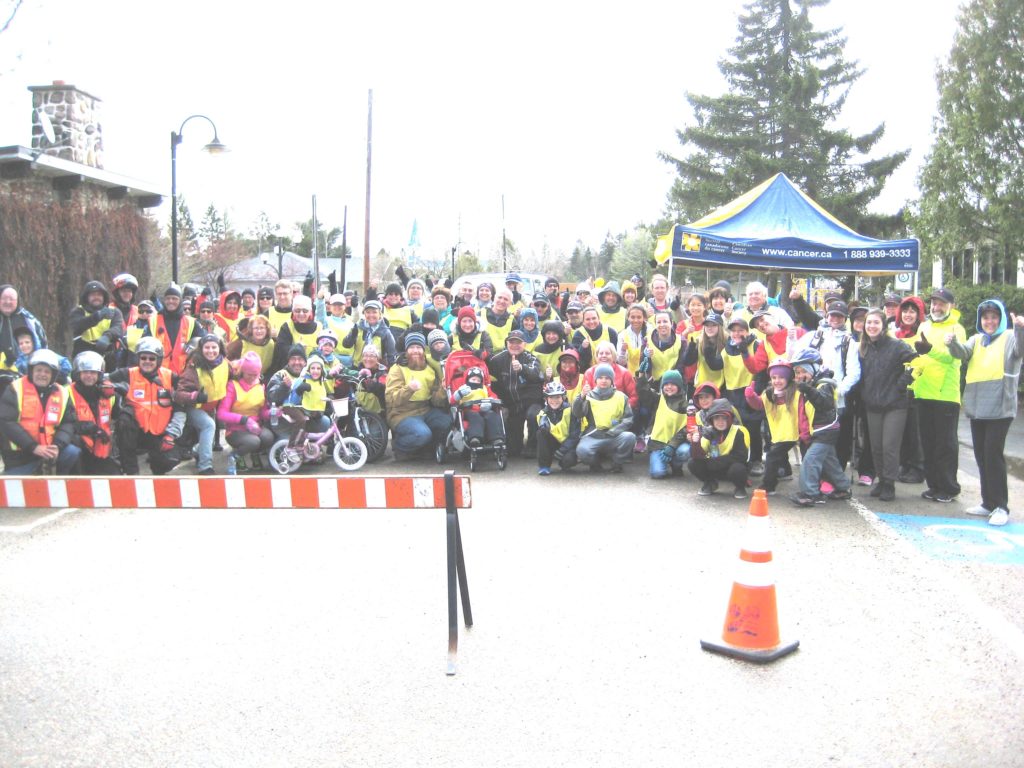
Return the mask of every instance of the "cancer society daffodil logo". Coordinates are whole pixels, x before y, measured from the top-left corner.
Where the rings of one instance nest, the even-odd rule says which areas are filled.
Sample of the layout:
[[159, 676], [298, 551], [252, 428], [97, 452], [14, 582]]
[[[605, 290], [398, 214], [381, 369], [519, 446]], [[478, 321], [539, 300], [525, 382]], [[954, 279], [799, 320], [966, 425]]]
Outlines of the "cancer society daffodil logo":
[[701, 237], [695, 234], [685, 233], [684, 232], [682, 240], [682, 249], [685, 251], [695, 252], [700, 250], [701, 241]]

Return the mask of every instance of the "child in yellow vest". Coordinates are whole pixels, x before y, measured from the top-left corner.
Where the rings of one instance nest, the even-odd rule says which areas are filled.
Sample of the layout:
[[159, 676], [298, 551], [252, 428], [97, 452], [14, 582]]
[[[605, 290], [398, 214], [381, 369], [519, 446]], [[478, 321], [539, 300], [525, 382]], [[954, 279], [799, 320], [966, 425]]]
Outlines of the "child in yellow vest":
[[485, 443], [495, 445], [504, 443], [505, 434], [501, 417], [491, 400], [497, 400], [496, 396], [484, 382], [484, 375], [481, 368], [474, 366], [466, 372], [465, 383], [453, 392], [451, 399], [452, 403], [460, 406], [460, 414], [466, 425], [465, 432], [469, 446], [475, 448]]
[[788, 453], [797, 443], [799, 436], [799, 401], [791, 363], [781, 359], [777, 359], [768, 366], [769, 384], [762, 392], [758, 392], [753, 381], [746, 389], [747, 402], [752, 409], [764, 411], [772, 442], [765, 458], [764, 473], [761, 486], [770, 496], [775, 494], [781, 472], [788, 464]]
[[749, 436], [745, 428], [735, 423], [732, 405], [726, 398], [720, 398], [713, 402], [706, 415], [708, 424], [690, 435], [692, 457], [688, 466], [692, 474], [704, 482], [697, 495], [712, 495], [717, 489], [720, 481], [732, 483], [734, 487], [733, 498], [743, 499], [747, 497], [746, 486], [749, 471], [747, 465], [749, 454]]
[[286, 411], [297, 427], [290, 442], [291, 446], [299, 445], [304, 441], [307, 432], [324, 432], [330, 427], [330, 422], [325, 412], [328, 398], [325, 361], [319, 354], [313, 353], [309, 357], [301, 375], [293, 382]]
[[579, 440], [580, 424], [573, 420], [564, 385], [558, 379], [547, 383], [544, 388], [545, 406], [537, 416], [538, 423], [537, 440], [538, 473], [541, 477], [550, 475], [552, 462], [556, 459], [562, 469], [567, 470], [579, 462], [575, 450]]

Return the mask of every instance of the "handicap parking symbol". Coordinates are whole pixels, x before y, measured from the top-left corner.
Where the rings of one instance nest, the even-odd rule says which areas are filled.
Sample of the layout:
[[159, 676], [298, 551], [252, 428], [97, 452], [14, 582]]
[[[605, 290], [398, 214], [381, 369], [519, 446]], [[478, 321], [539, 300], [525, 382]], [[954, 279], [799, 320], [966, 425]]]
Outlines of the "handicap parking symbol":
[[881, 520], [927, 555], [938, 559], [982, 562], [998, 564], [1024, 565], [1024, 524], [1011, 524], [1001, 527], [989, 526], [985, 520], [912, 516], [883, 513], [877, 515]]

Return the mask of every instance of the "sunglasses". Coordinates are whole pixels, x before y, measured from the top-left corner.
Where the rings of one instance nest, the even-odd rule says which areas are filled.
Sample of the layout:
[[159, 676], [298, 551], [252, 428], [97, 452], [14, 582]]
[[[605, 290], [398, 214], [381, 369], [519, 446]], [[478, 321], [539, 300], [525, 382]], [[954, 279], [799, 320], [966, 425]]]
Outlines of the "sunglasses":
[[156, 362], [158, 358], [154, 355], [149, 355], [143, 354], [138, 357], [139, 362]]
[[153, 310], [149, 308], [142, 307], [138, 308], [138, 313], [141, 314], [152, 314], [154, 310]]

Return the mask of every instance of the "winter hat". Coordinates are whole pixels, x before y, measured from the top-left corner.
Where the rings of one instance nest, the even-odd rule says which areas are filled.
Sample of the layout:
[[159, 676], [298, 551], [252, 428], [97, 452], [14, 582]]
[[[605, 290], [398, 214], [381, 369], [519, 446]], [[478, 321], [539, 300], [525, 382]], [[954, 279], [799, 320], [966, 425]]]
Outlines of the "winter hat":
[[399, 295], [403, 295], [403, 291], [402, 286], [398, 283], [392, 282], [387, 285], [384, 294], [385, 296], [395, 294]]
[[304, 309], [312, 311], [312, 301], [308, 296], [302, 295], [298, 295], [293, 298], [292, 305], [293, 312], [296, 309]]
[[249, 295], [255, 298], [257, 293], [251, 288], [246, 288], [242, 290], [241, 295], [243, 297]]
[[422, 333], [416, 332], [408, 332], [404, 338], [404, 349], [408, 350], [410, 346], [418, 346], [421, 348], [426, 348], [427, 344], [426, 339]]
[[428, 307], [423, 310], [421, 321], [422, 324], [433, 323], [435, 326], [439, 324], [440, 320], [438, 311], [432, 307]]
[[288, 352], [288, 358], [299, 356], [305, 360], [307, 358], [305, 346], [301, 343], [296, 343], [291, 346]]
[[262, 287], [258, 290], [257, 297], [260, 299], [274, 299], [274, 292], [272, 288], [268, 287]]
[[207, 300], [202, 302], [199, 306], [199, 310], [202, 311], [206, 310], [216, 312], [217, 308], [217, 304], [215, 302]]
[[255, 352], [249, 351], [242, 357], [240, 367], [240, 372], [244, 374], [252, 374], [259, 375], [262, 370], [262, 363], [260, 358]]
[[406, 288], [406, 292], [414, 285], [418, 285], [421, 289], [424, 294], [427, 293], [427, 288], [426, 283], [422, 280], [418, 278], [413, 278], [407, 283]]
[[369, 309], [374, 309], [382, 313], [383, 309], [381, 302], [375, 299], [371, 299], [363, 304], [363, 310], [364, 312]]
[[612, 366], [606, 363], [601, 363], [594, 367], [594, 376], [595, 384], [599, 377], [606, 376], [611, 379], [614, 384], [614, 370]]
[[675, 384], [680, 392], [682, 392], [684, 388], [684, 381], [680, 372], [675, 369], [668, 369], [662, 376], [660, 384], [663, 391], [665, 384]]
[[175, 296], [181, 299], [182, 295], [182, 290], [176, 285], [172, 283], [172, 284], [168, 286], [163, 295], [166, 297], [169, 296]]
[[520, 324], [524, 317], [532, 317], [536, 323], [540, 320], [537, 312], [534, 308], [530, 307], [525, 309], [521, 310], [520, 315]]
[[448, 339], [447, 335], [442, 329], [433, 329], [427, 336], [427, 342], [431, 347], [436, 342], [443, 341], [447, 343]]

